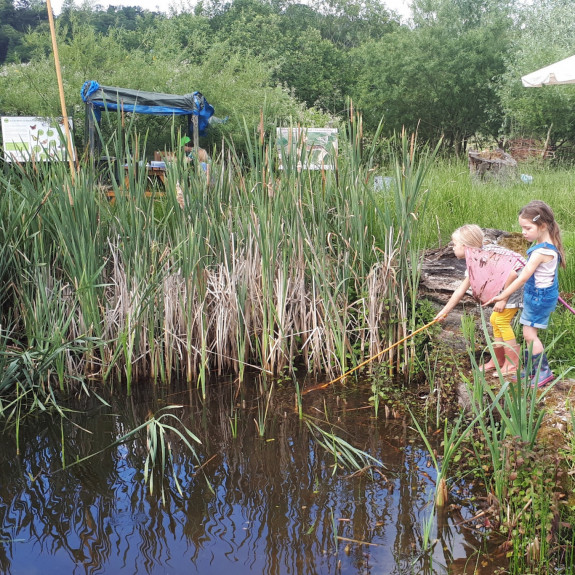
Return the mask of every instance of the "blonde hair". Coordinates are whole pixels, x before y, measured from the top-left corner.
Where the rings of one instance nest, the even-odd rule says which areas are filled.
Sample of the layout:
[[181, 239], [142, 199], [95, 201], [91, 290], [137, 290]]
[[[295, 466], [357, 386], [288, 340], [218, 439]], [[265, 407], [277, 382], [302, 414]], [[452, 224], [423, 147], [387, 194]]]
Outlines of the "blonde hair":
[[482, 248], [484, 241], [484, 234], [482, 229], [478, 225], [472, 224], [466, 224], [456, 229], [452, 234], [452, 241], [460, 243], [466, 247]]
[[200, 162], [204, 162], [207, 163], [209, 160], [209, 156], [206, 150], [202, 148], [198, 148], [198, 159]]

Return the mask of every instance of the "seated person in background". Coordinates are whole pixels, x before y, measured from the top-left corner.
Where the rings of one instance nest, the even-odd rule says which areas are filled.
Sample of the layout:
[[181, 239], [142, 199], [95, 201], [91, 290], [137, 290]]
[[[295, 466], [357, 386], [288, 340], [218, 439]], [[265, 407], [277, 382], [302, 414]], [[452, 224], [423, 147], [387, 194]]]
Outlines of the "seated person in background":
[[[199, 164], [203, 171], [207, 173], [208, 166], [210, 159], [209, 155], [205, 149], [198, 147], [197, 152]], [[189, 161], [194, 162], [196, 161], [195, 154], [195, 147], [188, 144], [192, 141], [187, 137], [183, 139], [184, 145], [184, 151]]]
[[[197, 152], [198, 156], [199, 166], [202, 168], [204, 172], [207, 172], [208, 164], [210, 160], [209, 156], [205, 149], [199, 147]], [[190, 162], [194, 162], [196, 161], [194, 148], [186, 146], [184, 148], [187, 157]]]

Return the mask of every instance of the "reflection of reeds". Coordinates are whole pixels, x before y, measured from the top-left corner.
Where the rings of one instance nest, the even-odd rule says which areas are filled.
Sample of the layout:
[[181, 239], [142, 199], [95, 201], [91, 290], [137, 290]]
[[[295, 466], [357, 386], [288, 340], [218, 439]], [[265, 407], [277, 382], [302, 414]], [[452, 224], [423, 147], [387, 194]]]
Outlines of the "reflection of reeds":
[[[179, 154], [167, 172], [165, 195], [152, 201], [146, 195], [146, 177], [136, 162], [145, 156], [142, 142], [128, 134], [107, 157], [129, 153], [131, 160], [119, 177], [109, 174], [115, 201], [111, 204], [95, 184], [96, 171], [83, 164], [72, 187], [64, 165], [34, 165], [34, 171], [0, 177], [6, 186], [17, 180], [19, 203], [13, 200], [14, 194], [1, 194], [0, 209], [3, 223], [32, 216], [16, 253], [1, 252], [12, 289], [7, 308], [20, 310], [18, 327], [31, 343], [49, 307], [68, 319], [63, 330], [61, 321], [54, 320], [60, 340], [83, 338], [87, 350], [57, 367], [58, 380], [89, 376], [121, 379], [129, 388], [144, 377], [170, 379], [175, 373], [205, 389], [209, 373], [232, 373], [242, 380], [247, 366], [277, 375], [297, 362], [311, 373], [335, 375], [389, 345], [407, 330], [414, 253], [412, 239], [421, 202], [421, 181], [430, 160], [425, 155], [419, 165], [413, 142], [404, 135], [391, 155], [396, 172], [397, 188], [386, 197], [376, 196], [369, 182], [373, 163], [381, 150], [375, 145], [363, 151], [357, 122], [350, 123], [340, 152], [337, 172], [301, 172], [286, 159], [283, 171], [274, 172], [275, 143], [258, 136], [249, 139], [248, 155], [240, 158], [231, 147], [214, 159], [209, 181], [189, 170]], [[36, 217], [39, 192], [53, 191]], [[10, 242], [15, 233], [4, 226], [1, 239]], [[404, 352], [392, 358], [396, 366], [403, 365]], [[74, 204], [70, 206], [66, 190], [71, 188]], [[112, 171], [111, 162], [102, 169]]]

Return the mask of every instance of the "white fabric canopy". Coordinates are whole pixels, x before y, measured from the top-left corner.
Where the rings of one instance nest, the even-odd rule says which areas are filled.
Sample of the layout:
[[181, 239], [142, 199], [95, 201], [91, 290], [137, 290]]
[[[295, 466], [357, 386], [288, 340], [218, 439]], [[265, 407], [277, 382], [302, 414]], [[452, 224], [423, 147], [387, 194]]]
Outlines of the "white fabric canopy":
[[571, 84], [575, 84], [575, 55], [535, 71], [522, 77], [523, 86], [528, 87], [540, 87], [544, 85]]

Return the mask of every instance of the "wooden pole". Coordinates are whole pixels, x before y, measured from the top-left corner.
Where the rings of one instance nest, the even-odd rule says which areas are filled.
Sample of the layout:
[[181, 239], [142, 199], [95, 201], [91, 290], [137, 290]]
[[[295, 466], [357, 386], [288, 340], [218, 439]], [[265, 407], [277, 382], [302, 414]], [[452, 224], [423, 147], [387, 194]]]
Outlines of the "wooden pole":
[[544, 146], [544, 148], [542, 153], [542, 157], [544, 160], [547, 156], [549, 145], [550, 144], [551, 132], [553, 127], [553, 123], [552, 122], [549, 128]]
[[[59, 90], [60, 102], [65, 133], [67, 141], [68, 159], [70, 170], [72, 185], [74, 185], [75, 181], [74, 151], [65, 102], [62, 77], [60, 65], [53, 14], [50, 0], [47, 0], [47, 7], [51, 36], [55, 66]], [[70, 205], [73, 205], [73, 200], [70, 189], [68, 187], [68, 194]]]
[[195, 163], [196, 172], [199, 173], [199, 168], [200, 164], [199, 159], [199, 126], [198, 121], [199, 119], [197, 115], [192, 115], [193, 137], [193, 151]]

